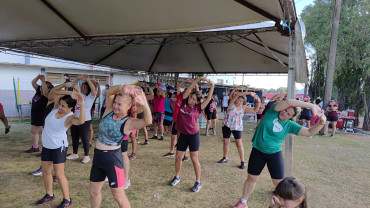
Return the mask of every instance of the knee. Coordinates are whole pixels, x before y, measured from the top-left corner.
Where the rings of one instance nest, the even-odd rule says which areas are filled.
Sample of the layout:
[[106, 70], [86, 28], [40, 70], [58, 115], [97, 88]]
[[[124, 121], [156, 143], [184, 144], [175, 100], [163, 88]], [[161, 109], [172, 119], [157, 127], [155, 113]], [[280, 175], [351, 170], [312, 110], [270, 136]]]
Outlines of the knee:
[[243, 147], [242, 142], [242, 141], [240, 138], [238, 141], [237, 139], [235, 143], [238, 148], [241, 147]]
[[118, 193], [113, 193], [113, 196], [116, 202], [120, 205], [124, 204], [123, 203], [124, 198], [123, 193], [122, 195], [119, 191]]
[[181, 162], [183, 158], [184, 155], [182, 154], [176, 154], [176, 162]]
[[90, 187], [89, 191], [91, 199], [92, 198], [96, 198], [100, 196], [101, 194], [101, 192], [97, 190]]
[[258, 176], [254, 176], [248, 175], [247, 180], [247, 182], [252, 183], [256, 183], [258, 179]]
[[56, 172], [55, 174], [56, 178], [60, 181], [64, 180], [66, 178], [64, 174], [58, 173]]
[[223, 143], [226, 145], [229, 145], [230, 143], [230, 139], [223, 139]]
[[51, 170], [47, 170], [46, 168], [42, 168], [42, 174], [45, 175], [51, 175]]

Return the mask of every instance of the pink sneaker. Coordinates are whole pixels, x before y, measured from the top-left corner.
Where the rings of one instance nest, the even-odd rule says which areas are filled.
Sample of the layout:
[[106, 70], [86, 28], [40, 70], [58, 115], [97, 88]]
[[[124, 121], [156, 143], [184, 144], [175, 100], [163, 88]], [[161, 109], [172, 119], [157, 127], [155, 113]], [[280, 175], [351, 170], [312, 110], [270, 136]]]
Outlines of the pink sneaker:
[[235, 208], [248, 208], [247, 204], [241, 202], [243, 201], [239, 200], [239, 202], [232, 207]]

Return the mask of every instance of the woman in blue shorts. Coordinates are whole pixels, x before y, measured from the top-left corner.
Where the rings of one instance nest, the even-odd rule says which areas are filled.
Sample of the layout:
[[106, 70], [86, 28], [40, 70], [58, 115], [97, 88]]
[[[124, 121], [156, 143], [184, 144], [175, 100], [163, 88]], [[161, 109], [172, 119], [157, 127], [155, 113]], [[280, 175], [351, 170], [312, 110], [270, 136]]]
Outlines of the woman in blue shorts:
[[[272, 105], [261, 120], [252, 139], [253, 145], [248, 164], [248, 176], [245, 182], [242, 197], [238, 203], [233, 208], [247, 208], [247, 200], [252, 193], [256, 185], [258, 178], [266, 164], [270, 173], [271, 178], [275, 188], [279, 182], [284, 178], [284, 162], [282, 152], [282, 144], [287, 134], [291, 133], [302, 136], [310, 136], [316, 134], [325, 124], [326, 118], [322, 109], [314, 104], [290, 99], [289, 100], [285, 100], [277, 104]], [[314, 115], [320, 116], [320, 123], [310, 128], [305, 128], [291, 120], [297, 113], [297, 107], [306, 108], [310, 109]]]
[[[135, 129], [140, 129], [148, 125], [152, 122], [152, 116], [144, 93], [141, 88], [133, 85], [118, 85], [112, 87], [106, 91], [106, 109], [99, 125], [99, 129], [98, 136], [94, 153], [94, 157], [90, 175], [90, 203], [92, 208], [95, 208], [100, 206], [102, 198], [101, 192], [106, 176], [108, 179], [110, 188], [115, 199], [119, 206], [127, 208], [131, 207], [128, 199], [124, 191], [125, 177], [123, 166], [121, 144], [125, 136], [129, 134]], [[135, 103], [142, 105], [144, 114], [143, 119], [134, 118], [136, 115]]]

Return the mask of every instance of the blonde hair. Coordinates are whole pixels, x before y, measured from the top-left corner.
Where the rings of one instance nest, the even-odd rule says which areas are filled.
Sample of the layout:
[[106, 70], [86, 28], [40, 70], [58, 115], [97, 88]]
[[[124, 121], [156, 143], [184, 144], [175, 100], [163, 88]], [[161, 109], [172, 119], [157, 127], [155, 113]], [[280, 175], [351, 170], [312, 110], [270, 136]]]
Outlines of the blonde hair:
[[131, 103], [130, 102], [129, 105], [131, 104], [131, 107], [128, 111], [128, 115], [133, 118], [137, 118], [136, 107], [136, 102], [134, 98], [130, 95], [126, 94], [122, 92], [120, 92], [116, 94], [114, 98], [114, 100], [115, 100], [117, 96], [122, 97], [129, 96], [130, 98]]

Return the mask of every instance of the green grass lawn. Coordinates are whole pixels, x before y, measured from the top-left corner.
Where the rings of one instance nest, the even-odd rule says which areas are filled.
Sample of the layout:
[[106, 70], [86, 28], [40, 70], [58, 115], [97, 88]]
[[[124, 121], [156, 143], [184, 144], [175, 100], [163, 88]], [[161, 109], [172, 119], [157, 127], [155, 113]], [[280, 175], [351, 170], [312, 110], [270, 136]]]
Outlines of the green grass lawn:
[[[217, 136], [201, 137], [199, 159], [202, 166], [202, 180], [203, 188], [197, 193], [191, 193], [190, 189], [195, 181], [195, 177], [191, 161], [184, 163], [181, 175], [181, 182], [173, 188], [167, 184], [175, 176], [174, 163], [174, 157], [164, 159], [163, 155], [169, 151], [170, 140], [167, 134], [164, 141], [151, 140], [149, 146], [142, 146], [144, 138], [139, 136], [140, 142], [137, 149], [137, 159], [131, 161], [130, 177], [132, 185], [126, 192], [131, 203], [132, 207], [158, 207], [162, 208], [185, 207], [230, 207], [238, 201], [242, 193], [243, 184], [247, 175], [247, 170], [242, 170], [237, 167], [240, 163], [234, 141], [230, 144], [229, 162], [225, 164], [220, 164], [216, 162], [222, 158], [222, 141], [221, 122], [217, 127]], [[308, 190], [308, 200], [311, 207], [370, 207], [370, 167], [370, 137], [366, 136], [338, 133], [334, 138], [315, 136], [311, 139], [307, 137], [295, 137], [294, 150], [294, 175], [304, 181]], [[29, 173], [39, 168], [41, 159], [33, 154], [24, 153], [32, 144], [29, 123], [20, 123], [13, 121], [11, 131], [9, 135], [0, 134], [0, 156], [1, 160], [0, 179], [0, 207], [33, 207], [35, 202], [44, 196], [45, 192], [41, 176], [34, 176]], [[87, 164], [80, 163], [81, 160], [68, 160], [66, 164], [66, 175], [69, 181], [70, 193], [75, 207], [89, 207], [89, 180], [91, 161]], [[262, 174], [254, 192], [248, 201], [250, 207], [268, 207], [273, 187], [266, 167]], [[250, 123], [245, 125], [243, 136], [246, 162], [248, 160], [251, 149], [251, 138], [254, 132], [255, 124]], [[103, 199], [101, 207], [117, 207], [107, 184], [105, 184], [102, 191]], [[42, 207], [56, 207], [62, 201], [62, 194], [58, 184], [54, 183], [53, 189], [57, 200], [51, 204]], [[94, 121], [94, 133], [97, 133], [98, 121]], [[82, 147], [78, 150], [81, 158], [83, 154]], [[90, 157], [93, 157], [93, 148], [90, 152]], [[72, 153], [72, 145], [67, 152]], [[129, 155], [131, 152], [131, 144], [129, 144]], [[203, 128], [200, 135], [204, 135]], [[2, 125], [0, 132], [4, 130]]]

